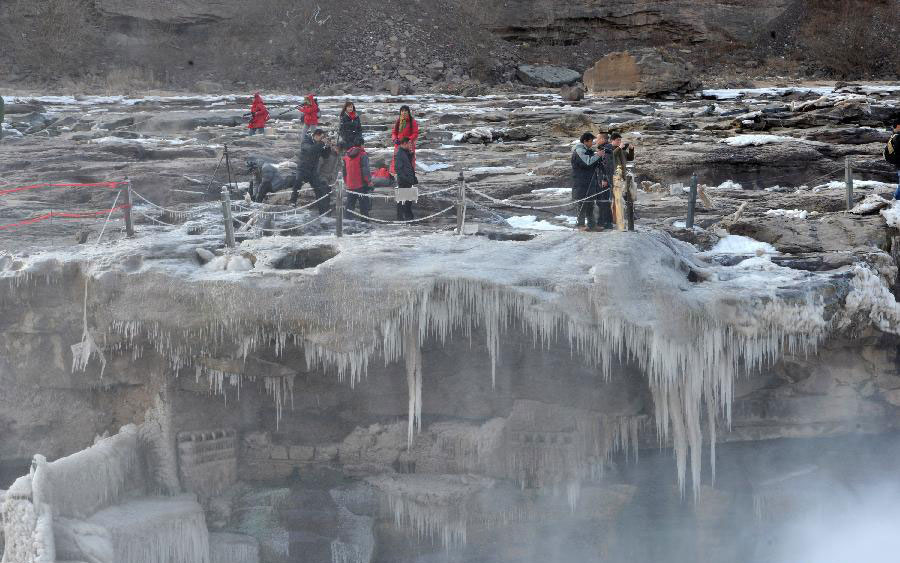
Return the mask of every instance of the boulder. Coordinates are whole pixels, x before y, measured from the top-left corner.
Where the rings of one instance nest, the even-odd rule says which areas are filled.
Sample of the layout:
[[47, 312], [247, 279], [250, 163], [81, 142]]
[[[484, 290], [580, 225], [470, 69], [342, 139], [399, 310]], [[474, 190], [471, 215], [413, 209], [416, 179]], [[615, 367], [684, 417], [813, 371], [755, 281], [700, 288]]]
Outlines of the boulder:
[[635, 50], [611, 53], [598, 61], [585, 72], [583, 81], [589, 92], [613, 96], [659, 96], [671, 93], [682, 93], [697, 90], [700, 86], [693, 68], [690, 64], [675, 56], [662, 53], [654, 49], [635, 49]]
[[411, 93], [412, 91], [411, 87], [405, 82], [398, 80], [392, 79], [384, 82], [384, 89], [388, 91], [391, 95], [396, 96]]
[[566, 101], [579, 101], [583, 99], [585, 94], [584, 89], [581, 85], [576, 85], [572, 86], [563, 86], [560, 91], [561, 98]]
[[539, 87], [558, 87], [575, 84], [581, 79], [581, 75], [576, 71], [567, 68], [555, 66], [543, 65], [538, 66], [525, 64], [517, 67], [516, 75], [519, 80], [527, 85]]

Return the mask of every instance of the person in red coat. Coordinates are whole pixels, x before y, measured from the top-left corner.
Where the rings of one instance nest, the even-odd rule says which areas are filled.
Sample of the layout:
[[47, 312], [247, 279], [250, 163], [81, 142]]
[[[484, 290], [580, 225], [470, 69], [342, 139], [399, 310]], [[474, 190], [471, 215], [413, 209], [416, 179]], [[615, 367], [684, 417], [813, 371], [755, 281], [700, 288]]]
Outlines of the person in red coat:
[[410, 140], [409, 151], [411, 154], [411, 162], [414, 170], [415, 168], [415, 151], [416, 141], [419, 135], [419, 125], [412, 115], [409, 106], [403, 105], [400, 109], [400, 114], [394, 125], [391, 133], [391, 137], [394, 142], [394, 157], [391, 161], [390, 173], [396, 175], [396, 168], [395, 164], [396, 156], [401, 140], [405, 138]]
[[257, 93], [256, 91], [250, 110], [251, 119], [248, 127], [250, 130], [250, 135], [253, 135], [257, 133], [264, 134], [265, 127], [266, 123], [269, 119], [269, 113], [258, 91]]
[[358, 200], [361, 214], [368, 217], [371, 207], [371, 199], [364, 194], [372, 193], [373, 189], [368, 156], [363, 146], [359, 145], [349, 149], [343, 157], [343, 176], [347, 192], [345, 211], [345, 217], [350, 218], [350, 211], [354, 210]]
[[313, 95], [308, 94], [302, 105], [298, 107], [303, 115], [303, 124], [300, 138], [301, 142], [308, 132], [310, 128], [315, 128], [319, 123], [319, 107], [317, 101]]

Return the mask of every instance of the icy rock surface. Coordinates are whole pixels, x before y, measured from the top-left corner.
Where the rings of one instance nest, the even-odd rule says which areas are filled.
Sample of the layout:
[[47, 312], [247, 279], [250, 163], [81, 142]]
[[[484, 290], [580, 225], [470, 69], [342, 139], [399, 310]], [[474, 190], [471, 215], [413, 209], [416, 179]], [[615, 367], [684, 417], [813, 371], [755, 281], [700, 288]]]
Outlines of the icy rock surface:
[[[730, 424], [734, 380], [740, 373], [772, 363], [785, 351], [812, 350], [828, 331], [822, 304], [809, 289], [810, 274], [792, 272], [722, 270], [697, 261], [691, 248], [662, 234], [626, 233], [587, 238], [565, 233], [545, 233], [531, 241], [503, 242], [443, 235], [369, 235], [362, 237], [293, 239], [277, 237], [244, 241], [239, 251], [257, 257], [253, 271], [210, 271], [188, 258], [195, 250], [190, 238], [176, 231], [119, 242], [104, 250], [104, 261], [94, 261], [93, 249], [31, 257], [23, 269], [1, 273], [16, 284], [40, 272], [45, 277], [55, 276], [69, 264], [77, 264], [89, 276], [103, 280], [89, 296], [95, 331], [124, 338], [126, 349], [152, 345], [177, 371], [207, 357], [243, 357], [274, 339], [276, 350], [290, 344], [303, 347], [309, 368], [322, 367], [354, 386], [360, 382], [371, 359], [379, 356], [386, 364], [404, 359], [409, 387], [409, 442], [421, 423], [422, 371], [419, 348], [426, 339], [444, 340], [482, 329], [494, 364], [503, 359], [498, 337], [515, 326], [533, 336], [535, 345], [559, 339], [569, 342], [573, 352], [610, 379], [615, 359], [631, 362], [644, 373], [653, 392], [656, 424], [660, 439], [675, 446], [679, 481], [684, 488], [689, 467], [695, 488], [700, 478], [701, 427], [714, 434], [717, 423]], [[338, 255], [313, 269], [291, 272], [276, 271], [271, 264], [288, 250], [320, 245], [326, 241], [337, 246]], [[290, 400], [293, 376], [269, 373], [261, 378], [279, 408]], [[242, 375], [215, 369], [200, 370], [220, 393], [228, 385], [239, 386]], [[147, 255], [137, 273], [122, 270], [125, 255]], [[700, 285], [688, 279], [695, 274], [710, 281]]]

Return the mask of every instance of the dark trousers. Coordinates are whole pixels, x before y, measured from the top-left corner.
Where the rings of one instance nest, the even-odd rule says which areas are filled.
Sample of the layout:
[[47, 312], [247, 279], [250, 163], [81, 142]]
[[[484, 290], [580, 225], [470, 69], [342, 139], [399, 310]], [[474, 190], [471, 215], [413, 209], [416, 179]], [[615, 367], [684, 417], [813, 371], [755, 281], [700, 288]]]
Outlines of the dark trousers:
[[[315, 196], [317, 200], [331, 193], [331, 191], [328, 185], [315, 173], [307, 173], [305, 174], [299, 174], [293, 188], [291, 198], [291, 204], [296, 204], [298, 196], [298, 192], [305, 183], [309, 183], [313, 189]], [[330, 196], [323, 199], [317, 203], [317, 207], [320, 214], [326, 213], [331, 207], [331, 198]]]
[[273, 186], [271, 181], [265, 181], [260, 184], [256, 191], [255, 198], [255, 202], [264, 202], [267, 195], [274, 192]]
[[594, 202], [597, 208], [597, 225], [603, 228], [612, 228], [613, 224], [613, 218], [611, 208], [611, 201], [604, 201], [600, 200]]
[[[397, 203], [397, 220], [400, 221], [413, 220], [414, 217], [412, 209], [413, 201], [405, 201], [407, 202]], [[398, 188], [408, 188], [412, 187], [412, 184], [407, 184], [403, 182], [398, 182]]]
[[594, 211], [594, 202], [590, 200], [586, 201], [583, 201], [576, 204], [578, 212], [577, 217], [577, 226], [585, 226], [585, 224], [590, 228], [595, 228], [596, 223]]
[[[368, 187], [364, 187], [359, 190], [347, 190], [346, 206], [345, 207], [346, 211], [351, 211], [355, 209], [357, 202], [359, 202], [360, 215], [361, 214], [367, 217], [369, 216], [372, 204], [372, 198], [361, 195], [359, 193], [368, 194], [372, 192], [374, 188]], [[351, 218], [356, 217], [346, 212], [344, 217]]]

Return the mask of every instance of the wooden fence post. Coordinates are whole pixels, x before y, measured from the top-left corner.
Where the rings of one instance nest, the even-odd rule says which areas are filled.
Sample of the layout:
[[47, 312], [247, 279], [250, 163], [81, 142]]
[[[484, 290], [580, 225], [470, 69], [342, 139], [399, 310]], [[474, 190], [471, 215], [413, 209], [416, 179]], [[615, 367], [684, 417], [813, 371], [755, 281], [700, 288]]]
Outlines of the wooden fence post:
[[466, 187], [464, 173], [460, 171], [458, 179], [460, 183], [458, 191], [457, 212], [457, 234], [462, 235], [464, 231], [464, 227], [466, 210]]
[[847, 207], [848, 212], [853, 206], [853, 184], [852, 169], [851, 158], [847, 155], [845, 162], [845, 181], [846, 185]]
[[230, 194], [227, 186], [223, 186], [221, 192], [222, 204], [225, 232], [225, 243], [227, 247], [231, 248], [235, 247], [234, 225], [231, 210]]

